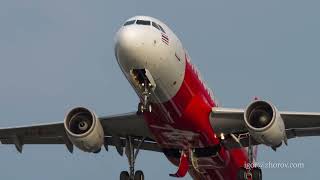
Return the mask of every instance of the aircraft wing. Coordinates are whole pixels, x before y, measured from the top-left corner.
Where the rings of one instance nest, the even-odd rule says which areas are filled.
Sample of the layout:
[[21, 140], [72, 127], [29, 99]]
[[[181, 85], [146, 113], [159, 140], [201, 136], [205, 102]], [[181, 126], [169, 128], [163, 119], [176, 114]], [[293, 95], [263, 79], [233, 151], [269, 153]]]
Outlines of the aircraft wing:
[[[135, 113], [128, 113], [113, 116], [99, 117], [102, 126], [105, 133], [105, 147], [108, 151], [108, 145], [115, 146], [118, 152], [122, 155], [123, 153], [123, 149], [126, 145], [125, 137], [132, 136], [134, 139], [133, 145], [136, 147], [141, 143], [140, 149], [161, 152], [161, 150], [158, 145], [154, 140], [142, 116]], [[64, 144], [70, 152], [73, 152], [73, 146], [66, 134], [63, 121], [62, 122], [54, 123], [37, 125], [20, 127], [8, 128], [0, 128], [0, 140], [2, 144], [13, 144], [20, 153], [24, 144]], [[145, 140], [142, 142], [143, 138]]]
[[[224, 145], [229, 149], [241, 147], [247, 147], [249, 143], [248, 136], [249, 133], [245, 123], [244, 117], [245, 109], [236, 109], [215, 107], [212, 110], [210, 121], [213, 128], [217, 134], [223, 133], [225, 136]], [[314, 136], [320, 136], [320, 113], [300, 112], [283, 112], [279, 111], [280, 116], [284, 122], [285, 128], [285, 132], [288, 139], [299, 137]], [[252, 144], [256, 145], [261, 144], [253, 139]]]

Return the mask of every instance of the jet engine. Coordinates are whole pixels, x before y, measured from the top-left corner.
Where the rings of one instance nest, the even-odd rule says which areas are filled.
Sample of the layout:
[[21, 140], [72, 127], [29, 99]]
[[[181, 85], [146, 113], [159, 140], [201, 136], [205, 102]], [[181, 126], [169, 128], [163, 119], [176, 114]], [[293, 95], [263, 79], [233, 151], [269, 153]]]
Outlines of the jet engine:
[[77, 107], [68, 112], [66, 116], [64, 121], [64, 125], [66, 132], [67, 135], [71, 142], [78, 148], [83, 151], [88, 152], [99, 152], [104, 143], [104, 132], [101, 124], [95, 113], [94, 113], [87, 109], [82, 107]]
[[258, 100], [260, 101], [255, 101], [250, 104], [246, 109], [244, 115], [245, 123], [248, 129], [250, 134], [253, 138], [255, 140], [260, 143], [273, 147], [279, 147], [282, 143], [283, 140], [286, 140], [285, 127], [284, 122], [275, 106], [268, 102]]

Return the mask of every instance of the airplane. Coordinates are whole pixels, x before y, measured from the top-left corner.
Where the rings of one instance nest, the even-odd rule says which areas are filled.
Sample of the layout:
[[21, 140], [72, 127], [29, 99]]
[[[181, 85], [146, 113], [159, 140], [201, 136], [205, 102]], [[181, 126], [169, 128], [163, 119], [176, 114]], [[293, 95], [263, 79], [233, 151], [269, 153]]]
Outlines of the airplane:
[[176, 35], [166, 24], [155, 18], [147, 16], [134, 16], [125, 21], [116, 34], [114, 51], [117, 62], [124, 75], [135, 91], [140, 100], [135, 111], [131, 112], [103, 117], [98, 117], [93, 111], [83, 107], [75, 107], [66, 113], [64, 121], [53, 123], [0, 129], [0, 140], [2, 144], [13, 144], [18, 152], [22, 153], [23, 146], [27, 144], [63, 144], [71, 154], [75, 147], [85, 152], [92, 153], [99, 153], [103, 148], [108, 152], [109, 146], [113, 146], [121, 156], [125, 155], [128, 159], [129, 171], [121, 171], [119, 180], [141, 180], [145, 179], [143, 171], [135, 169], [135, 162], [140, 150], [144, 150], [164, 153], [169, 161], [177, 166], [177, 171], [169, 176], [180, 178], [184, 177], [188, 172], [193, 179], [202, 180], [262, 180], [262, 170], [258, 167], [246, 167], [245, 165], [256, 161], [257, 145], [265, 145], [275, 150], [284, 144], [288, 145], [288, 139], [297, 137], [320, 136], [320, 113], [279, 111], [270, 101], [263, 100], [256, 98], [242, 109], [229, 108], [221, 106], [210, 89], [206, 85], [197, 69], [191, 62], [191, 58]]

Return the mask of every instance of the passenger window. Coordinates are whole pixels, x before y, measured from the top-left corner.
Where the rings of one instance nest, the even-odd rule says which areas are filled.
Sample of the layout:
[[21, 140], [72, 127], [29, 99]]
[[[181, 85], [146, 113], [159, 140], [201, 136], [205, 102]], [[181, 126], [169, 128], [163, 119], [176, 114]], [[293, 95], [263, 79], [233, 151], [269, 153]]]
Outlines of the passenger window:
[[159, 26], [154, 22], [152, 22], [152, 26], [158, 29], [159, 30], [160, 30]]
[[159, 27], [163, 33], [166, 33], [164, 30], [161, 26], [161, 25], [158, 24]]
[[151, 25], [150, 21], [141, 20], [137, 20], [136, 24], [143, 25]]
[[129, 25], [134, 24], [135, 20], [131, 20], [124, 23], [126, 24], [122, 25], [125, 26]]

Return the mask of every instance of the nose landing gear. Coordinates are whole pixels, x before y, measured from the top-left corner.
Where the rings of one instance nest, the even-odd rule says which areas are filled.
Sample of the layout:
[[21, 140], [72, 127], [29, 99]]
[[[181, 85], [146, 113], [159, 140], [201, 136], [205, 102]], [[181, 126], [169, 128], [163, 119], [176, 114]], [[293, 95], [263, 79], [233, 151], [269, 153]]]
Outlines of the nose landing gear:
[[151, 83], [145, 82], [146, 83], [142, 83], [142, 88], [143, 86], [144, 90], [142, 94], [143, 98], [142, 102], [139, 103], [138, 108], [138, 113], [148, 112], [152, 112], [152, 106], [150, 102], [149, 103], [149, 99], [151, 94], [152, 87]]
[[141, 101], [138, 105], [138, 114], [142, 114], [144, 112], [152, 112], [152, 106], [150, 102], [149, 103], [150, 100], [151, 92], [155, 89], [156, 85], [154, 80], [150, 73], [147, 69], [132, 69], [130, 72], [135, 86], [141, 93]]

